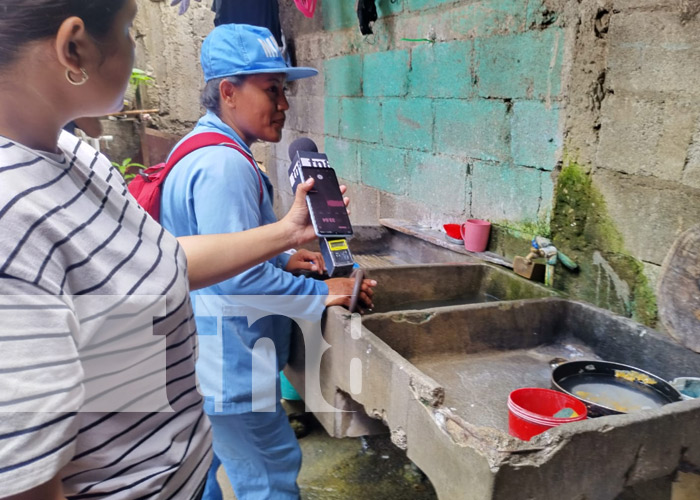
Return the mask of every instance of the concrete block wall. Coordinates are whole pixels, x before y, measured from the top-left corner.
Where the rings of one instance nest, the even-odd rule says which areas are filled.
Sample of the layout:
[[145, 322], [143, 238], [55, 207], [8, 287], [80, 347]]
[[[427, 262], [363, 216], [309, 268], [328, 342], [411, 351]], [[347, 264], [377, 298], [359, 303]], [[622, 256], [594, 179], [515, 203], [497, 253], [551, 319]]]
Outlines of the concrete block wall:
[[[439, 228], [443, 223], [473, 217], [489, 219], [505, 232], [523, 237], [515, 247], [498, 238], [492, 249], [510, 257], [527, 252], [527, 239], [534, 231], [549, 228], [551, 220], [572, 218], [557, 213], [558, 175], [570, 162], [582, 167], [602, 201], [604, 213], [586, 214], [583, 219], [608, 218], [615, 234], [582, 246], [564, 234], [583, 222], [572, 219], [566, 226], [550, 226], [559, 245], [583, 264], [579, 276], [560, 276], [559, 288], [620, 313], [655, 323], [653, 288], [667, 250], [678, 234], [700, 219], [699, 181], [700, 177], [700, 119], [697, 81], [700, 75], [697, 10], [690, 3], [671, 0], [583, 0], [575, 3], [562, 0], [376, 0], [379, 16], [372, 36], [360, 36], [354, 2], [324, 2], [316, 28], [295, 39], [298, 62], [314, 65], [323, 72], [323, 105], [316, 108], [323, 117], [323, 147], [353, 194], [355, 223], [375, 223], [380, 217], [396, 217]], [[289, 8], [282, 23], [298, 26], [306, 22]], [[633, 270], [620, 268], [618, 261], [632, 262]], [[303, 128], [290, 131], [292, 136], [305, 135]], [[647, 309], [641, 317], [635, 307]]]
[[[588, 245], [574, 244], [581, 256], [595, 254], [595, 260], [584, 260], [578, 286], [570, 283], [576, 295], [627, 315], [644, 316], [645, 322], [654, 324], [656, 311], [653, 304], [645, 306], [646, 311], [634, 310], [640, 299], [640, 282], [652, 298], [660, 271], [669, 249], [679, 234], [700, 221], [700, 185], [698, 181], [698, 156], [700, 136], [700, 102], [697, 82], [700, 76], [700, 2], [668, 0], [603, 0], [565, 8], [564, 17], [577, 21], [576, 31], [570, 34], [571, 55], [565, 80], [566, 106], [566, 159], [587, 169], [594, 190], [600, 194], [601, 210], [596, 216], [607, 218], [615, 233]], [[633, 279], [619, 262], [630, 258], [644, 271]], [[552, 231], [567, 232], [560, 224]], [[569, 218], [568, 223], [586, 222]], [[591, 232], [581, 229], [583, 236]]]
[[[436, 1], [418, 0], [378, 0], [379, 19], [373, 26], [374, 34], [364, 38], [359, 33], [355, 2], [326, 2], [320, 5], [323, 29], [295, 39], [297, 63], [314, 65], [323, 71], [324, 103], [316, 109], [323, 118], [323, 146], [342, 179], [351, 186], [354, 205], [362, 204], [363, 210], [352, 215], [355, 223], [376, 223], [380, 217], [399, 217], [434, 226], [471, 217], [490, 218], [493, 222], [546, 220], [552, 207], [553, 175], [562, 150], [561, 98], [564, 39], [562, 26], [538, 24], [533, 0]], [[287, 9], [283, 24], [305, 23], [292, 9]], [[307, 129], [290, 130], [292, 136], [303, 135]], [[286, 161], [286, 154], [275, 153]]]
[[600, 144], [593, 162], [600, 170], [598, 177], [601, 181], [605, 178], [617, 193], [611, 194], [611, 186], [604, 186], [609, 208], [619, 225], [628, 250], [642, 260], [657, 265], [662, 263], [668, 247], [682, 231], [694, 223], [700, 222], [700, 167], [697, 152], [700, 147], [700, 59], [700, 19], [696, 17], [683, 21], [682, 2], [626, 2], [620, 2], [620, 10], [610, 17], [606, 88], [607, 96], [601, 106]]
[[[326, 152], [353, 195], [353, 222], [372, 225], [381, 217], [396, 217], [439, 228], [442, 223], [473, 217], [489, 218], [500, 232], [516, 237], [509, 246], [499, 235], [491, 248], [509, 257], [526, 252], [531, 232], [550, 228], [558, 245], [582, 263], [582, 272], [571, 279], [557, 276], [558, 286], [574, 295], [630, 316], [641, 285], [651, 295], [667, 250], [678, 234], [700, 220], [700, 1], [690, 0], [376, 0], [379, 18], [370, 37], [360, 35], [354, 0], [320, 1], [314, 19], [305, 18], [290, 0], [279, 0], [282, 24], [298, 65], [316, 66], [320, 76], [289, 84], [290, 109], [282, 143], [255, 149], [277, 185], [278, 212], [285, 211], [292, 199], [286, 176], [289, 144], [299, 136], [309, 136]], [[165, 2], [138, 0], [140, 12], [137, 22], [137, 65], [155, 75], [159, 85], [147, 91], [149, 102], [162, 110], [156, 124], [167, 131], [186, 133], [199, 115], [198, 97], [202, 82], [197, 53], [202, 40], [214, 25], [207, 2], [194, 3], [182, 18]], [[562, 182], [567, 166], [574, 164], [584, 173], [597, 197], [571, 201]], [[606, 239], [590, 238], [595, 219], [605, 219]], [[644, 272], [624, 273], [615, 263], [629, 260]], [[580, 214], [575, 202], [585, 201], [589, 212]]]

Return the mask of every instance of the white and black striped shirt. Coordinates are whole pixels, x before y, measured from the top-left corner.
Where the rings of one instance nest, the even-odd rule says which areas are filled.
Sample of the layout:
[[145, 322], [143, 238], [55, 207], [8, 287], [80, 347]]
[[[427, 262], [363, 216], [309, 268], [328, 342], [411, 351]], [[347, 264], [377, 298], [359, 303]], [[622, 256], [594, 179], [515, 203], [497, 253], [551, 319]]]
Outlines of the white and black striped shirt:
[[60, 473], [68, 499], [106, 498], [113, 499], [190, 499], [204, 480], [211, 459], [209, 423], [203, 413], [195, 379], [196, 331], [187, 286], [185, 255], [175, 239], [136, 205], [118, 172], [103, 155], [64, 131], [58, 144], [63, 153], [55, 155], [34, 151], [0, 137], [0, 498], [30, 489]]

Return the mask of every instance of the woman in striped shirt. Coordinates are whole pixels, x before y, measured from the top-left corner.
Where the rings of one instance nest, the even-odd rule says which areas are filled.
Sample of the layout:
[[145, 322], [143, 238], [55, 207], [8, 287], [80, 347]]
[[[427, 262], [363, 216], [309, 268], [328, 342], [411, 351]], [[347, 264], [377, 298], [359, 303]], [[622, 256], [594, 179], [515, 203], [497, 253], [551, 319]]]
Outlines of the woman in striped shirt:
[[99, 116], [120, 109], [134, 59], [134, 45], [130, 30], [136, 11], [135, 0], [0, 0], [0, 499], [189, 499], [198, 497], [211, 459], [210, 432], [195, 381], [196, 333], [188, 290], [216, 283], [314, 237], [303, 197], [312, 185], [303, 185], [289, 214], [279, 222], [242, 233], [174, 238], [138, 206], [109, 160], [60, 128], [80, 116]]

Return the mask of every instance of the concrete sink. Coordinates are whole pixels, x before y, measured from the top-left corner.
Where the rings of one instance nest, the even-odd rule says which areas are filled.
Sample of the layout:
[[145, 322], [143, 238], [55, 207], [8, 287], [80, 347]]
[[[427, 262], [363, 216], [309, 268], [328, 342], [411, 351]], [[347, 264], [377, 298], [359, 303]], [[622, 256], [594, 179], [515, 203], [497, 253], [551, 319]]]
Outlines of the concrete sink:
[[366, 277], [377, 280], [378, 284], [375, 290], [375, 313], [429, 308], [530, 298], [542, 298], [557, 295], [552, 290], [521, 278], [510, 272], [488, 265], [475, 263], [462, 265], [446, 264], [432, 264], [366, 269]]
[[[408, 457], [427, 474], [441, 499], [627, 499], [631, 490], [654, 493], [643, 498], [668, 499], [672, 492], [670, 479], [677, 470], [700, 472], [700, 400], [677, 402], [654, 410], [597, 418], [560, 426], [525, 442], [508, 435], [507, 395], [517, 387], [550, 387], [550, 360], [557, 357], [572, 359], [602, 359], [635, 366], [670, 380], [679, 376], [700, 376], [700, 356], [651, 329], [588, 304], [552, 296], [552, 291], [463, 254], [453, 260], [440, 249], [436, 262], [466, 262], [453, 264], [387, 267], [385, 262], [363, 263], [368, 275], [379, 280], [374, 312], [361, 318], [340, 307], [330, 308], [322, 321], [323, 338], [331, 347], [321, 354], [320, 388], [323, 399], [343, 412], [313, 412], [330, 435], [342, 438], [390, 431], [393, 443], [406, 451]], [[301, 333], [296, 333], [291, 360], [284, 372], [300, 393], [305, 397], [305, 352]], [[420, 263], [431, 256], [431, 249], [422, 244]]]
[[[353, 436], [390, 430], [392, 439], [431, 480], [441, 499], [553, 499], [567, 498], [615, 499], [626, 488], [670, 477], [677, 470], [696, 470], [700, 465], [700, 400], [679, 402], [654, 410], [594, 419], [560, 426], [525, 442], [507, 435], [507, 397], [511, 390], [527, 386], [550, 387], [549, 360], [557, 356], [572, 359], [597, 358], [629, 364], [654, 373], [666, 379], [700, 374], [700, 356], [671, 342], [648, 328], [583, 303], [551, 298], [474, 304], [379, 313], [365, 317], [358, 335], [353, 329], [351, 317], [342, 307], [329, 310], [323, 326], [325, 340], [332, 346], [321, 358], [321, 389], [325, 399], [346, 413], [315, 413], [328, 432], [335, 437]], [[303, 395], [303, 353], [299, 349], [285, 372]], [[361, 391], [351, 378], [358, 359], [362, 368]]]

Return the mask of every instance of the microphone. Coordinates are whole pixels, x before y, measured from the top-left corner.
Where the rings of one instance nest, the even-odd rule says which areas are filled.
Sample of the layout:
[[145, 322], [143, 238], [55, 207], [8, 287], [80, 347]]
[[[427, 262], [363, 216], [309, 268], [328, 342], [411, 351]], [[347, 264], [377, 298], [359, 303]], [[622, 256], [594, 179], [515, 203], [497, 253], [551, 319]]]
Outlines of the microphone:
[[291, 143], [288, 149], [289, 158], [293, 162], [295, 159], [296, 154], [300, 151], [318, 153], [318, 148], [314, 141], [307, 137], [303, 137], [295, 140]]
[[330, 166], [326, 155], [318, 152], [318, 148], [312, 139], [303, 137], [295, 140], [291, 143], [288, 150], [291, 162], [288, 172], [293, 193], [300, 182], [312, 177], [315, 181], [314, 188], [307, 194], [306, 198], [312, 224], [319, 241], [321, 249], [329, 276], [347, 276], [353, 271], [354, 260], [347, 244], [346, 238], [352, 236], [353, 230], [343, 199], [335, 172]]
[[326, 168], [330, 168], [326, 154], [318, 153], [318, 148], [314, 141], [306, 137], [302, 137], [293, 141], [289, 146], [288, 151], [291, 162], [288, 172], [293, 194], [294, 194], [300, 181], [305, 180], [303, 176], [302, 167]]

